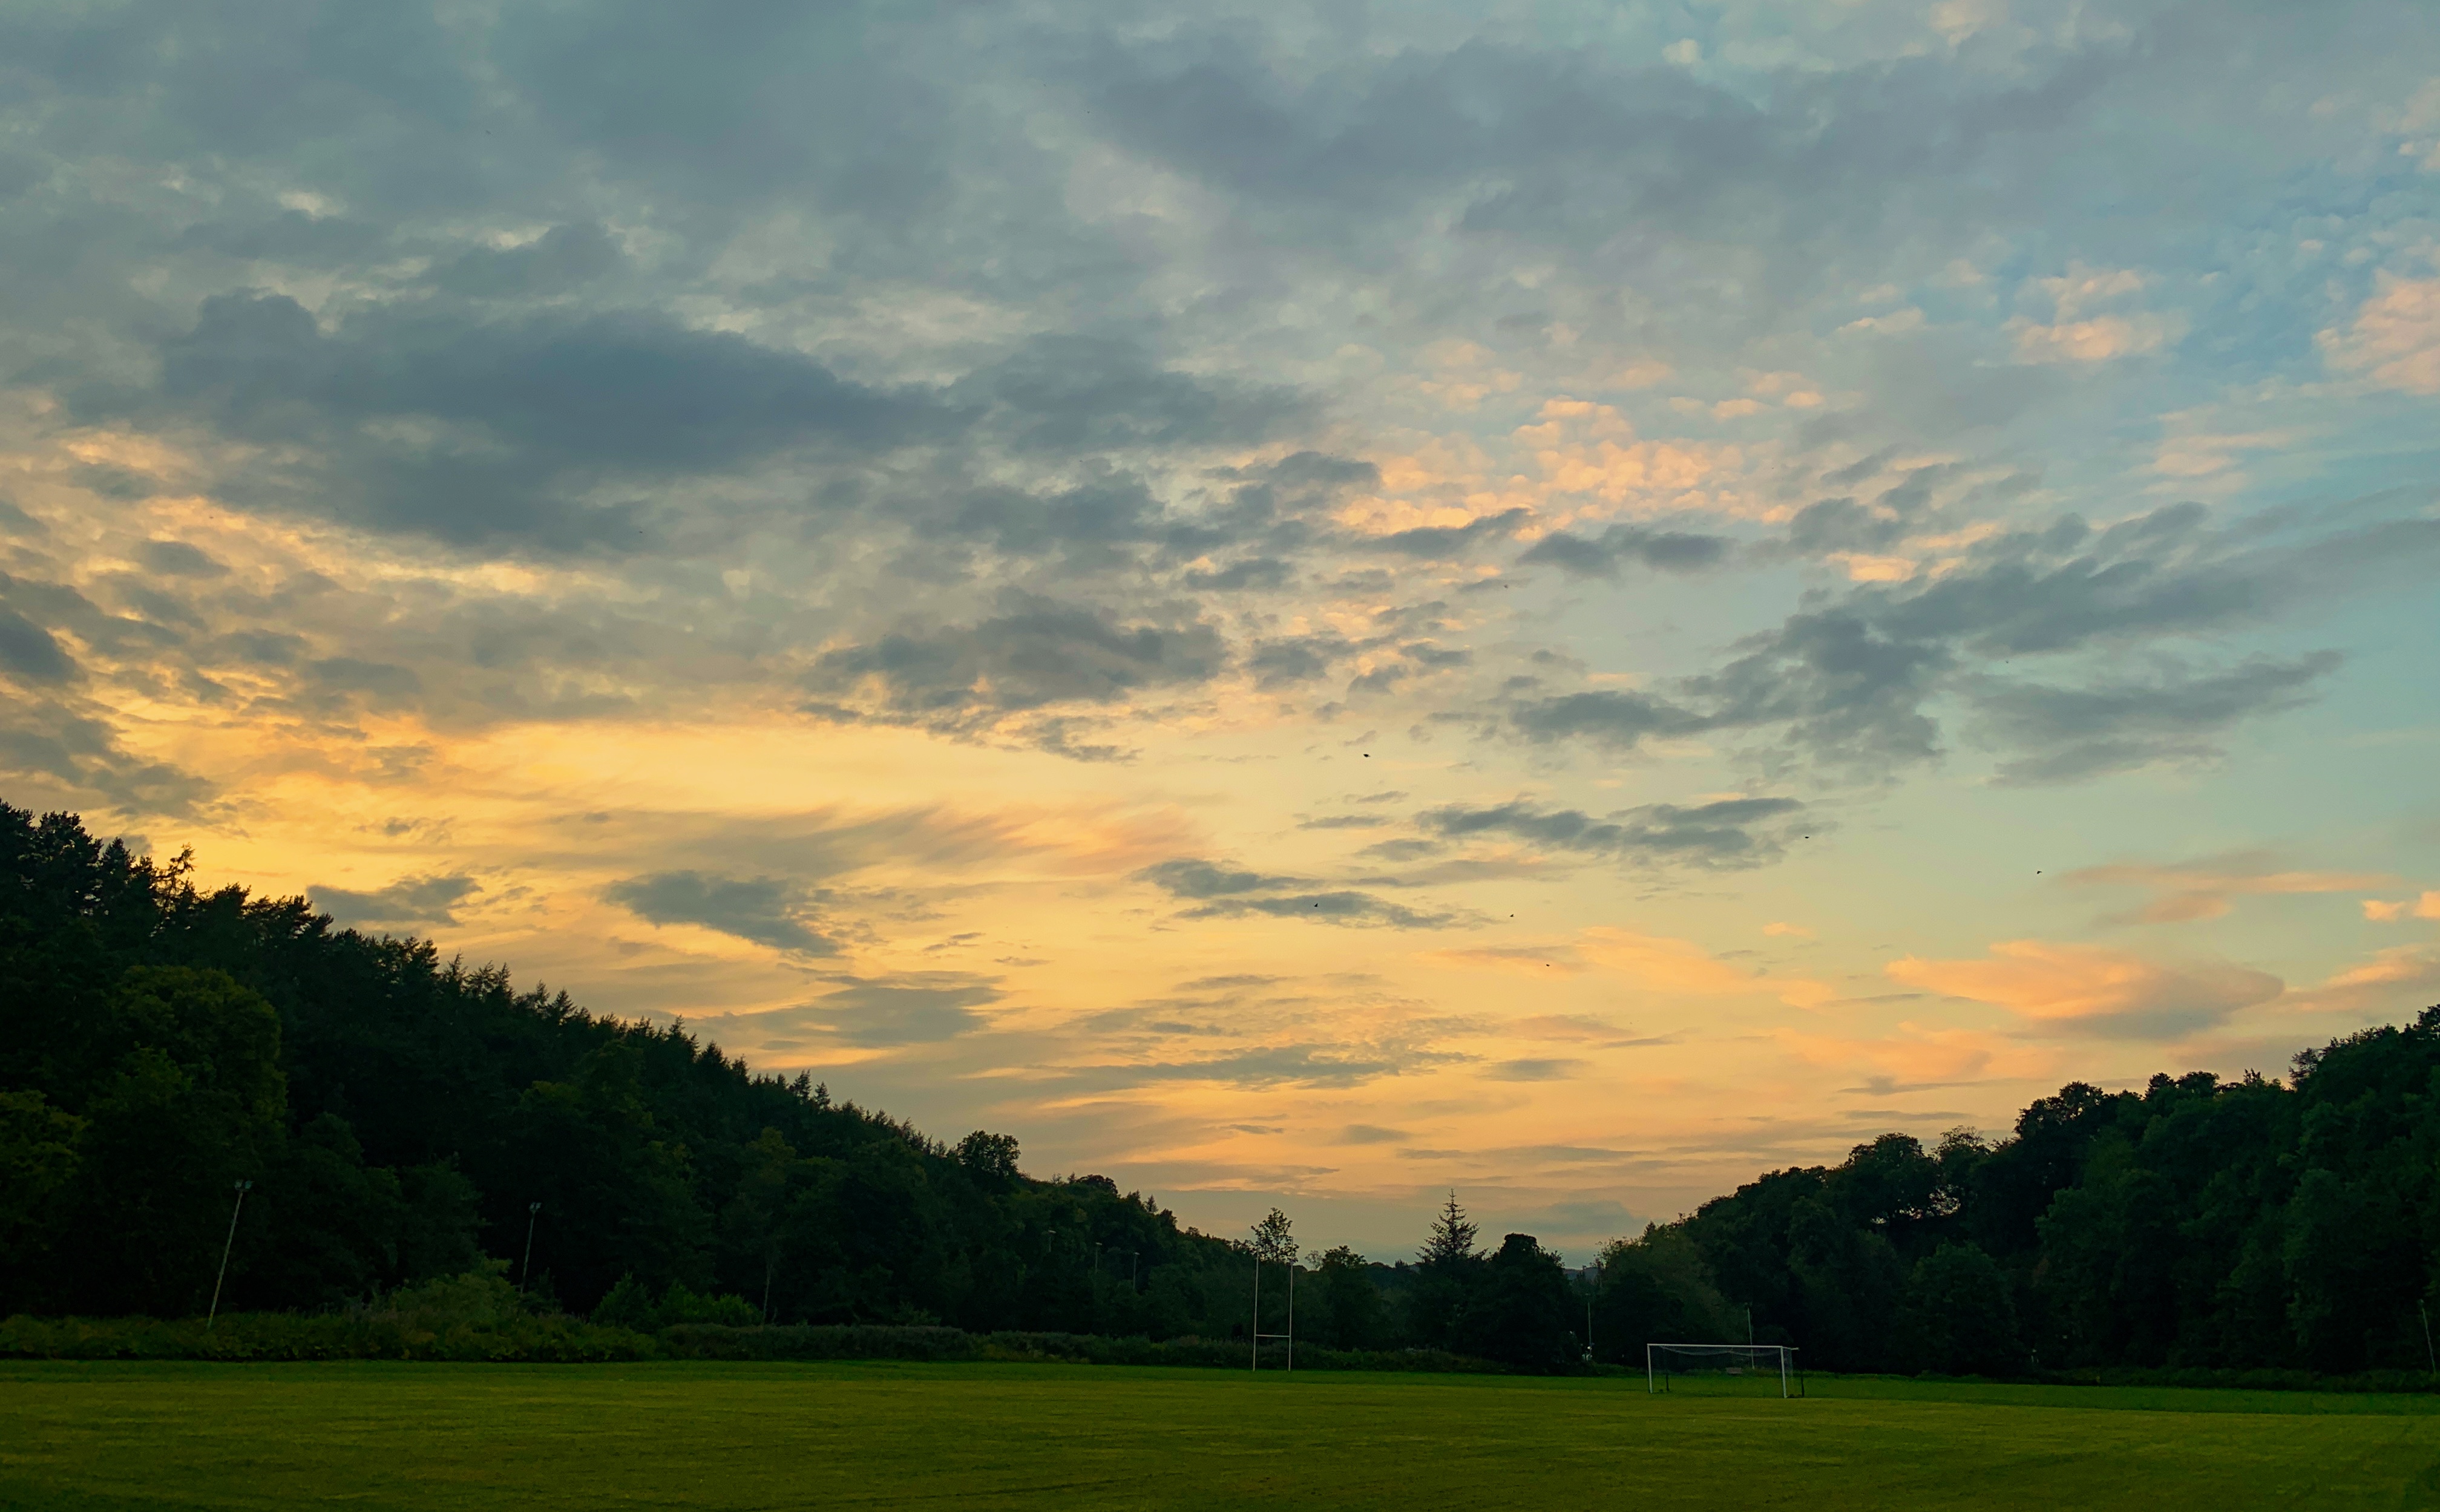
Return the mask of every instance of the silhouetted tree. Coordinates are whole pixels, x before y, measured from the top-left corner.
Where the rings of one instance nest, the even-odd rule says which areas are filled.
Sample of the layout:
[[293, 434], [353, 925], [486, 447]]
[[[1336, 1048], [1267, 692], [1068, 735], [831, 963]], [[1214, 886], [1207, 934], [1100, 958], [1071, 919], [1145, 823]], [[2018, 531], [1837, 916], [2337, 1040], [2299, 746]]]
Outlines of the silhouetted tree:
[[1534, 1236], [1511, 1233], [1481, 1265], [1480, 1280], [1457, 1320], [1452, 1341], [1461, 1351], [1535, 1371], [1556, 1371], [1573, 1366], [1581, 1355], [1581, 1314], [1559, 1257], [1542, 1249]]
[[[1198, 1234], [1106, 1178], [1027, 1179], [1013, 1137], [978, 1130], [948, 1147], [813, 1080], [762, 1076], [678, 1026], [598, 1019], [563, 995], [441, 957], [430, 943], [340, 931], [304, 900], [196, 889], [185, 856], [162, 864], [92, 837], [73, 816], [0, 810], [0, 1310], [185, 1313], [208, 1297], [237, 1180], [254, 1183], [235, 1236], [224, 1307], [315, 1307], [403, 1286], [507, 1296], [533, 1201], [535, 1288], [587, 1311], [616, 1293], [636, 1315], [900, 1322], [1220, 1337], [1245, 1327], [1252, 1280], [1247, 1247]], [[2440, 1007], [2298, 1055], [2288, 1080], [2193, 1072], [2119, 1093], [2074, 1081], [2026, 1108], [2004, 1138], [1952, 1129], [1931, 1148], [1898, 1131], [1856, 1146], [1839, 1165], [1772, 1171], [1606, 1253], [1593, 1301], [1603, 1359], [1636, 1361], [1644, 1343], [1743, 1338], [1800, 1344], [1815, 1367], [2003, 1372], [2018, 1364], [2423, 1368], [2421, 1308], [2440, 1297]], [[1386, 1268], [1336, 1249], [1306, 1278], [1307, 1335], [1347, 1344], [1454, 1346], [1549, 1369], [1584, 1318], [1552, 1257], [1519, 1235], [1488, 1258], [1452, 1192], [1413, 1263]], [[1292, 1249], [1286, 1218], [1274, 1213], [1256, 1239]]]
[[1328, 1250], [1320, 1256], [1315, 1274], [1315, 1289], [1321, 1323], [1316, 1333], [1329, 1346], [1347, 1349], [1379, 1349], [1390, 1344], [1390, 1324], [1371, 1267], [1365, 1257], [1344, 1245]]

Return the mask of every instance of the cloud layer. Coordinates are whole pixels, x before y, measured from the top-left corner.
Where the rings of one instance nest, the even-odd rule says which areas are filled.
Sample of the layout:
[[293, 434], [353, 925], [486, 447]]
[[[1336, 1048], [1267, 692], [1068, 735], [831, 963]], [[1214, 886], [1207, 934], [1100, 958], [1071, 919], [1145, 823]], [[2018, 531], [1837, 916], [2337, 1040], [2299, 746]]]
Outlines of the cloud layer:
[[1761, 1163], [1833, 1157], [1870, 1124], [1988, 1122], [2054, 1077], [2141, 1077], [2159, 1057], [2273, 1069], [2305, 1039], [2422, 1005], [2440, 823], [2427, 799], [2440, 518], [2428, 456], [2440, 345], [2431, 13], [2009, 6], [1384, 9], [742, 9], [712, 26], [614, 1], [511, 9], [138, 2], [0, 18], [0, 778], [9, 802], [85, 810], [103, 831], [193, 839], [206, 870], [572, 987], [606, 1011], [684, 1017], [763, 1064], [812, 1069], [942, 1129], [999, 1120], [1046, 1156], [1235, 1204], [1304, 1196], [1374, 1215], [1463, 1177], [1525, 1221], [1592, 1225], [1679, 1205]]

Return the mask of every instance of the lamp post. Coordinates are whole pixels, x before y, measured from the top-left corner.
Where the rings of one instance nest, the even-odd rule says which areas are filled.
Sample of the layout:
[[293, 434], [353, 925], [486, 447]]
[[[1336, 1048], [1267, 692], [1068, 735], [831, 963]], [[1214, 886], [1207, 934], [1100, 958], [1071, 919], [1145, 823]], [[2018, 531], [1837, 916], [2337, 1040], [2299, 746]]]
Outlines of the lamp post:
[[536, 1200], [529, 1204], [529, 1228], [520, 1268], [519, 1293], [523, 1296], [529, 1279], [531, 1250], [535, 1225], [544, 1203]]
[[207, 1315], [207, 1332], [212, 1328], [216, 1321], [217, 1304], [223, 1289], [236, 1228], [242, 1209], [244, 1196], [254, 1183], [250, 1181], [241, 1180], [233, 1183], [235, 1194], [231, 1220], [224, 1242], [224, 1254], [219, 1269]]

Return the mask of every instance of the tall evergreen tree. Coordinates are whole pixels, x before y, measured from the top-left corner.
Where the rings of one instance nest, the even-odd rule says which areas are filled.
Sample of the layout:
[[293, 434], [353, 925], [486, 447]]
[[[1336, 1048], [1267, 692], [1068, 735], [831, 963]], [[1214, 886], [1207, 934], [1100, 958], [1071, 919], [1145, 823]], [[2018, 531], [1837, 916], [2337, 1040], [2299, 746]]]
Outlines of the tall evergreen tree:
[[1454, 1270], [1478, 1257], [1475, 1246], [1479, 1229], [1470, 1219], [1451, 1190], [1444, 1206], [1432, 1221], [1427, 1238], [1419, 1252], [1419, 1262], [1427, 1269]]

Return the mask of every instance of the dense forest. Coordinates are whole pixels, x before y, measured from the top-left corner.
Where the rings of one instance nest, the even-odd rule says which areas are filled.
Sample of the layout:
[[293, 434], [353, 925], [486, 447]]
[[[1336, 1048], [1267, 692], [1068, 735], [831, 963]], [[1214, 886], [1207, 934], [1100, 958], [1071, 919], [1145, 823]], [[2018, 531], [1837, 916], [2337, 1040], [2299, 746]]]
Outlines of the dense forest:
[[[2440, 1235], [2440, 1008], [2299, 1055], [2288, 1079], [2157, 1076], [2141, 1094], [2073, 1084], [2025, 1110], [2009, 1137], [1882, 1135], [1837, 1166], [1781, 1170], [1605, 1250], [1597, 1271], [1574, 1277], [1530, 1235], [1485, 1243], [1452, 1196], [1415, 1257], [1386, 1265], [1342, 1248], [1301, 1257], [1279, 1214], [1241, 1241], [1204, 1236], [1103, 1177], [1029, 1178], [1014, 1138], [978, 1130], [949, 1145], [809, 1082], [762, 1076], [675, 1027], [594, 1018], [562, 996], [441, 959], [432, 943], [340, 931], [306, 902], [195, 887], [186, 857], [164, 864], [90, 836], [75, 816], [0, 809], [0, 1313], [191, 1316], [208, 1306], [226, 1245], [225, 1309], [326, 1310], [427, 1279], [501, 1268], [541, 1304], [611, 1322], [900, 1323], [1127, 1336], [1243, 1338], [1257, 1254], [1298, 1267], [1298, 1335], [1345, 1349], [1436, 1348], [1546, 1370], [1596, 1359], [1639, 1364], [1647, 1339], [1792, 1342], [1815, 1368], [1994, 1373], [2089, 1365], [2281, 1367], [2341, 1373], [2424, 1365]], [[1263, 1329], [1280, 1327], [1285, 1297], [1274, 1272]]]

